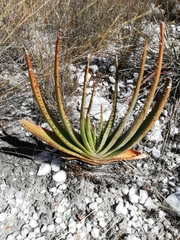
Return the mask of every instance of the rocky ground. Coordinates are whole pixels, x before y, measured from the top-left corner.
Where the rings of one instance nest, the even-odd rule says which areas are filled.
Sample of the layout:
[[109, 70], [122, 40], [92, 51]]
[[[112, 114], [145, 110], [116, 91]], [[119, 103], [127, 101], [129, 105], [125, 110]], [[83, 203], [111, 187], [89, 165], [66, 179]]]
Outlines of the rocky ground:
[[[180, 226], [179, 222], [180, 212], [180, 160], [180, 137], [179, 66], [172, 65], [166, 58], [168, 66], [161, 78], [159, 90], [163, 81], [168, 74], [173, 78], [173, 89], [169, 100], [160, 118], [151, 131], [136, 148], [141, 151], [147, 153], [148, 158], [131, 162], [124, 161], [100, 167], [96, 169], [75, 161], [69, 162], [65, 161], [60, 157], [60, 153], [41, 142], [25, 131], [20, 124], [19, 120], [24, 118], [30, 119], [40, 125], [45, 125], [44, 121], [39, 112], [34, 101], [26, 73], [13, 79], [8, 86], [1, 86], [0, 121], [0, 161], [1, 165], [0, 172], [0, 233], [1, 239], [14, 240], [28, 240], [32, 239], [41, 240], [76, 240], [104, 239], [149, 240], [180, 239]], [[93, 111], [94, 121], [98, 122], [98, 104], [103, 101], [105, 108], [104, 116], [108, 119], [109, 109], [111, 105], [114, 80], [114, 63], [103, 57], [94, 60], [91, 65], [91, 77], [98, 82]], [[127, 107], [129, 99], [133, 91], [138, 70], [132, 66], [127, 69], [120, 69], [120, 75], [118, 103], [118, 116], [122, 117]], [[66, 104], [74, 125], [78, 128], [78, 119], [80, 99], [80, 95], [82, 88], [82, 74], [84, 67], [69, 66], [73, 81], [76, 81], [75, 95], [68, 97]], [[134, 114], [141, 108], [151, 80], [147, 80], [142, 91]], [[149, 58], [146, 72], [147, 76], [151, 73], [155, 63]], [[175, 203], [173, 212], [169, 210], [169, 206], [163, 201], [170, 195], [170, 204]], [[20, 84], [15, 88], [11, 88], [15, 82]]]

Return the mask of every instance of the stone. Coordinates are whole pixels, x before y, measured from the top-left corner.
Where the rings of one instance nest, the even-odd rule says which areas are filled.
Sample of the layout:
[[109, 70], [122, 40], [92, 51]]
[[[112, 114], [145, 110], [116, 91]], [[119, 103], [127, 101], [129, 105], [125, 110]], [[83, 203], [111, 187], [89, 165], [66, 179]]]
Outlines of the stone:
[[96, 202], [91, 202], [93, 203], [90, 203], [89, 207], [92, 211], [93, 210], [97, 208], [97, 203]]
[[50, 173], [51, 171], [51, 166], [50, 165], [46, 163], [42, 163], [40, 167], [39, 168], [37, 175], [38, 176], [44, 176]]
[[173, 216], [180, 216], [180, 192], [176, 192], [171, 194], [163, 201], [163, 205], [165, 206], [165, 210], [171, 214]]
[[96, 239], [99, 238], [99, 229], [95, 228], [93, 228], [91, 232], [92, 237]]
[[67, 175], [65, 171], [61, 170], [59, 171], [53, 175], [53, 180], [56, 182], [61, 183], [61, 184], [65, 182], [67, 178]]

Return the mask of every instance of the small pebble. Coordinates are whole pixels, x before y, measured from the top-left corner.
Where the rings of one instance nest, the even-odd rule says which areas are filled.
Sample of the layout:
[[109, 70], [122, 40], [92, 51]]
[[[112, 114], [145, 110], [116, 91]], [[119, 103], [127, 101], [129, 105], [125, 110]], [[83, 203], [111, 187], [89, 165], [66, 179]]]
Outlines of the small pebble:
[[53, 231], [55, 227], [54, 224], [49, 224], [47, 227], [48, 231], [51, 232]]
[[154, 146], [152, 150], [152, 154], [155, 158], [159, 158], [161, 153], [160, 154], [160, 150], [155, 147]]
[[43, 225], [41, 229], [41, 233], [43, 233], [47, 230], [47, 226], [45, 225]]
[[46, 163], [42, 163], [39, 168], [37, 175], [38, 176], [44, 176], [50, 173], [51, 171], [51, 166], [50, 165]]
[[109, 72], [114, 73], [116, 72], [116, 66], [112, 65], [109, 67]]
[[89, 204], [89, 208], [93, 210], [97, 208], [97, 202], [93, 202]]
[[5, 221], [7, 217], [7, 213], [6, 212], [2, 212], [1, 214], [0, 212], [0, 222], [4, 222]]
[[15, 240], [14, 236], [15, 235], [11, 234], [7, 236], [6, 240]]
[[99, 229], [95, 228], [93, 228], [91, 232], [92, 237], [97, 238], [99, 238]]
[[173, 216], [180, 216], [180, 192], [176, 192], [171, 194], [163, 201], [163, 205], [167, 208], [164, 209], [167, 211]]
[[61, 184], [65, 182], [67, 178], [67, 175], [65, 171], [61, 170], [59, 171], [53, 175], [53, 180], [56, 182], [61, 183]]
[[38, 225], [38, 223], [35, 219], [31, 218], [29, 224], [31, 228], [36, 228]]
[[36, 240], [45, 240], [47, 239], [43, 236], [41, 237], [36, 238]]
[[139, 201], [140, 204], [144, 204], [148, 197], [148, 192], [144, 190], [140, 190], [140, 194]]
[[110, 76], [109, 75], [109, 79], [110, 83], [114, 84], [115, 82], [115, 78]]
[[30, 231], [26, 228], [23, 228], [21, 231], [21, 235], [24, 237], [26, 237], [29, 232]]

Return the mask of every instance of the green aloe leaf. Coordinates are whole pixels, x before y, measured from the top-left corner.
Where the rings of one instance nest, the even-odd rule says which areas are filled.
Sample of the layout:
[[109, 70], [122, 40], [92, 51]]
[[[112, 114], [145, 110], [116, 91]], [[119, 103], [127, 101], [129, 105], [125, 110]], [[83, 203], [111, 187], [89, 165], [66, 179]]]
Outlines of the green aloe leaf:
[[85, 152], [81, 151], [78, 150], [77, 152], [70, 146], [68, 149], [67, 145], [58, 138], [55, 133], [39, 126], [27, 120], [21, 120], [21, 123], [26, 130], [27, 130], [38, 137], [42, 140], [49, 144], [51, 146], [61, 151], [74, 157], [75, 159], [78, 158], [80, 159], [87, 158], [91, 159], [91, 156], [87, 155]]
[[85, 111], [86, 95], [87, 85], [88, 81], [89, 67], [89, 57], [88, 55], [86, 67], [85, 71], [84, 82], [83, 92], [81, 105], [80, 120], [80, 131], [83, 143], [84, 143], [84, 145], [89, 152], [93, 153], [93, 151], [89, 142], [88, 141], [86, 134], [85, 127]]
[[85, 126], [86, 136], [90, 146], [94, 153], [95, 151], [95, 141], [94, 137], [95, 137], [93, 133], [92, 132], [92, 128], [90, 120], [90, 114], [92, 107], [94, 94], [95, 92], [96, 82], [94, 82], [93, 87], [93, 88], [89, 104], [86, 116], [86, 124]]
[[81, 149], [77, 147], [75, 143], [70, 139], [65, 129], [61, 127], [57, 120], [56, 119], [48, 108], [43, 98], [40, 90], [39, 85], [34, 74], [34, 71], [33, 71], [31, 62], [28, 54], [26, 54], [26, 58], [29, 74], [30, 79], [32, 88], [34, 95], [35, 98], [41, 111], [41, 112], [53, 131], [57, 136], [67, 147], [70, 147], [75, 150], [73, 151], [78, 151], [82, 153], [84, 151], [84, 152], [88, 153], [88, 151], [84, 148], [83, 147], [83, 151]]
[[117, 155], [118, 154], [128, 150], [129, 149], [142, 139], [146, 134], [152, 127], [156, 121], [159, 117], [166, 103], [169, 96], [171, 90], [172, 82], [171, 78], [167, 78], [166, 81], [163, 91], [161, 95], [150, 112], [148, 114], [146, 118], [136, 132], [132, 137], [123, 147], [118, 150], [111, 153], [111, 151], [109, 151], [109, 154], [108, 159], [110, 155], [112, 157]]
[[141, 64], [140, 71], [136, 85], [134, 95], [133, 93], [133, 97], [129, 105], [129, 107], [122, 121], [116, 128], [113, 133], [109, 137], [107, 142], [109, 143], [107, 145], [101, 152], [102, 155], [108, 152], [111, 148], [116, 142], [120, 136], [123, 131], [124, 128], [133, 110], [137, 100], [139, 93], [141, 84], [143, 77], [145, 64], [147, 52], [147, 42], [144, 47], [143, 55], [142, 56], [142, 60]]
[[104, 130], [103, 131], [102, 138], [99, 146], [97, 150], [97, 152], [100, 152], [103, 148], [110, 133], [113, 125], [114, 124], [114, 120], [116, 111], [117, 102], [118, 86], [118, 60], [116, 56], [116, 75], [115, 88], [113, 98], [112, 110], [108, 121]]
[[154, 97], [155, 91], [156, 91], [158, 82], [160, 75], [162, 64], [163, 55], [164, 43], [164, 27], [162, 23], [161, 25], [161, 41], [159, 49], [158, 61], [156, 73], [147, 98], [144, 106], [140, 113], [134, 122], [129, 129], [118, 138], [116, 142], [115, 146], [113, 146], [113, 151], [117, 150], [124, 146], [131, 138], [136, 132], [141, 125], [145, 118], [152, 102]]

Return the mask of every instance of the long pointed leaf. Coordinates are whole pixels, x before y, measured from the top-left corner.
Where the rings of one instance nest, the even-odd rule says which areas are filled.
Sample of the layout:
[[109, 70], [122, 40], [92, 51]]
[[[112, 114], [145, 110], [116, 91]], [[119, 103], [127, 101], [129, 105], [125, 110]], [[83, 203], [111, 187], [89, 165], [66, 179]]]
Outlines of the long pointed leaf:
[[87, 59], [86, 69], [85, 70], [84, 83], [82, 99], [81, 105], [80, 122], [80, 129], [82, 140], [86, 148], [89, 152], [93, 152], [93, 150], [92, 150], [87, 138], [85, 128], [85, 116], [84, 118], [86, 96], [86, 92], [88, 79], [89, 67], [89, 56]]
[[[153, 82], [146, 101], [144, 106], [140, 113], [134, 122], [131, 126], [124, 134], [120, 136], [115, 145], [118, 147], [116, 147], [118, 150], [121, 146], [122, 147], [128, 142], [138, 129], [142, 123], [146, 116], [151, 104], [153, 100], [154, 94], [156, 90], [158, 82], [160, 75], [162, 64], [163, 53], [164, 45], [164, 26], [161, 22], [161, 28], [160, 26], [161, 32], [161, 40], [159, 48], [158, 62], [157, 67], [156, 74], [154, 78]], [[115, 147], [113, 147], [114, 150]]]
[[118, 145], [114, 150], [108, 152], [108, 158], [111, 157], [116, 156], [116, 154], [119, 154], [126, 151], [131, 148], [144, 137], [147, 132], [151, 129], [155, 122], [159, 117], [166, 103], [170, 93], [171, 89], [172, 82], [171, 78], [167, 78], [163, 91], [161, 94], [161, 95], [148, 115], [134, 135], [132, 137], [124, 146], [119, 148], [119, 150], [115, 150], [118, 149]]
[[85, 125], [86, 135], [87, 139], [92, 150], [95, 152], [95, 149], [94, 140], [92, 136], [92, 128], [90, 120], [90, 114], [92, 107], [94, 94], [95, 92], [96, 82], [94, 82], [93, 89], [92, 91], [90, 100], [86, 116], [86, 127]]
[[[56, 98], [58, 109], [60, 116], [61, 119], [68, 134], [75, 143], [76, 145], [82, 149], [85, 149], [82, 145], [78, 140], [79, 138], [80, 140], [80, 135], [74, 132], [74, 131], [72, 128], [67, 115], [64, 108], [61, 91], [61, 88], [59, 76], [59, 59], [60, 41], [60, 35], [59, 33], [56, 43], [55, 60], [55, 73], [54, 71], [55, 79], [55, 86]], [[77, 138], [78, 136], [78, 139]]]
[[142, 56], [142, 60], [141, 64], [140, 71], [136, 85], [132, 100], [131, 101], [129, 105], [129, 107], [122, 121], [117, 127], [110, 137], [108, 139], [108, 144], [101, 152], [102, 155], [109, 151], [111, 147], [115, 144], [118, 139], [123, 131], [124, 127], [128, 120], [130, 115], [131, 114], [137, 100], [139, 93], [142, 80], [144, 72], [144, 68], [146, 59], [147, 49], [147, 42], [144, 47], [143, 55]]
[[76, 152], [71, 148], [67, 148], [67, 146], [52, 132], [46, 129], [42, 128], [31, 122], [27, 120], [22, 120], [20, 121], [24, 128], [41, 139], [42, 140], [49, 144], [51, 146], [65, 153], [81, 159], [87, 157], [91, 159], [91, 156], [87, 155], [85, 152], [81, 151]]
[[112, 110], [107, 124], [103, 132], [102, 140], [101, 141], [99, 146], [97, 150], [97, 152], [100, 152], [104, 146], [111, 130], [112, 126], [113, 125], [116, 111], [117, 101], [118, 85], [118, 60], [116, 56], [116, 77], [115, 88], [113, 98]]
[[[30, 79], [33, 92], [37, 103], [41, 111], [41, 112], [48, 123], [58, 138], [65, 144], [69, 147], [69, 146], [76, 151], [81, 151], [72, 141], [64, 130], [59, 124], [55, 117], [52, 115], [45, 102], [43, 98], [40, 90], [39, 85], [34, 74], [34, 71], [33, 71], [31, 62], [28, 54], [26, 54], [26, 60], [28, 68], [29, 74]], [[88, 153], [88, 152], [85, 148], [84, 151]]]

